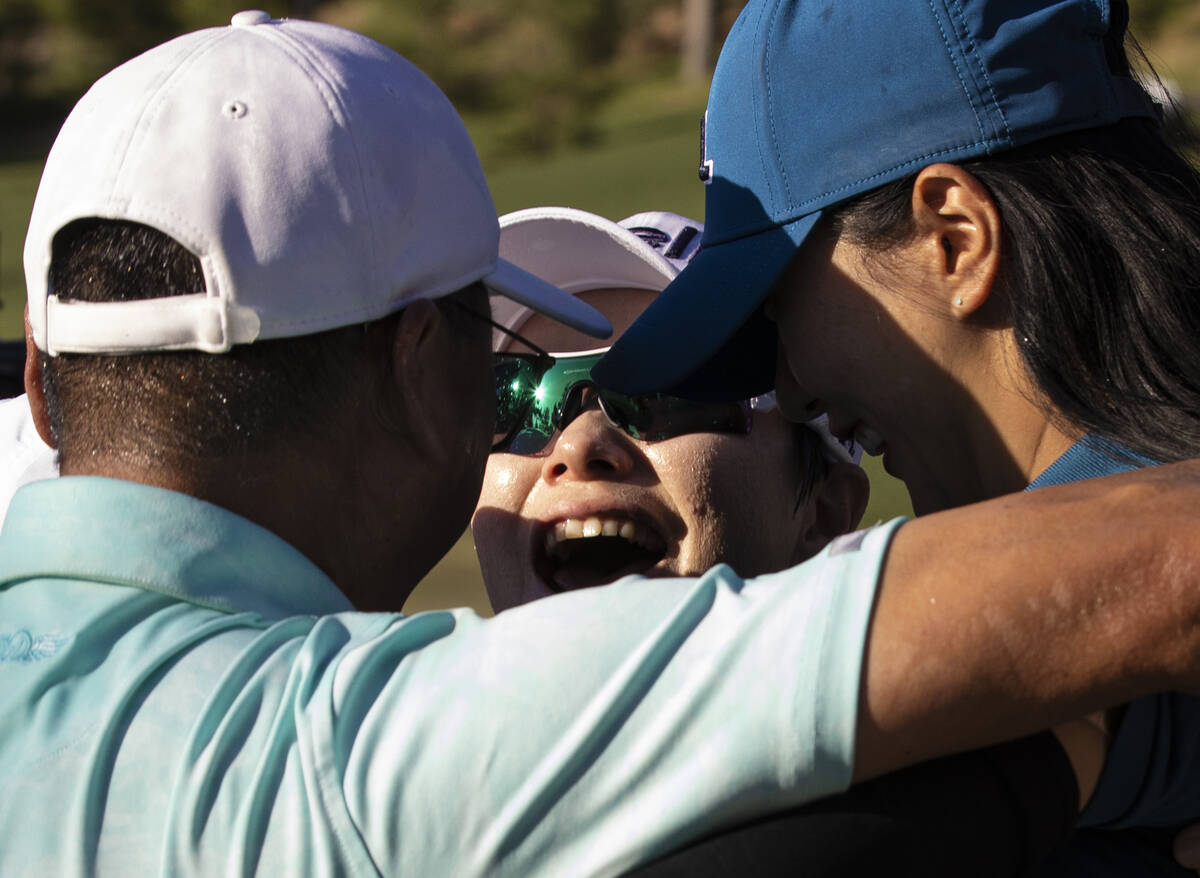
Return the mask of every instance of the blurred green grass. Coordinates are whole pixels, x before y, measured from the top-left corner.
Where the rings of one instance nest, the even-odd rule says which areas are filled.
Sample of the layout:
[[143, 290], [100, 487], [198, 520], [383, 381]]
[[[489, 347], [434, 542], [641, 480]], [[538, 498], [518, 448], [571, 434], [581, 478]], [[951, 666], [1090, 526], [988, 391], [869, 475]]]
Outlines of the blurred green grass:
[[[644, 84], [618, 97], [597, 116], [602, 136], [596, 147], [534, 158], [497, 158], [491, 149], [495, 119], [467, 117], [466, 122], [478, 146], [499, 214], [536, 205], [567, 205], [617, 219], [645, 210], [665, 209], [702, 219], [704, 190], [697, 177], [699, 125], [707, 88], [659, 82]], [[38, 162], [0, 163], [0, 338], [15, 338], [21, 335], [24, 287], [20, 253], [41, 166]], [[408, 612], [465, 605], [489, 612], [469, 533], [419, 585], [405, 606]], [[874, 460], [865, 462], [872, 484], [872, 499], [863, 520], [867, 524], [912, 512], [903, 485], [885, 474]]]
[[21, 262], [24, 237], [41, 168], [41, 162], [22, 162], [0, 163], [0, 339], [18, 338], [23, 334], [22, 319], [24, 300], [24, 277]]

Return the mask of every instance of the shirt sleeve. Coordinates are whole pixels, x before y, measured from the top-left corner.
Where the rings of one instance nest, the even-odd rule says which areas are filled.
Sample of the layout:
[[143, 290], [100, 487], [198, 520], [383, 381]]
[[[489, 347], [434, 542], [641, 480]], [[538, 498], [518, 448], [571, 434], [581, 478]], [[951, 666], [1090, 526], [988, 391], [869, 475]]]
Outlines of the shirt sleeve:
[[744, 581], [726, 566], [693, 580], [625, 579], [611, 586], [558, 596], [483, 620], [468, 611], [429, 613], [390, 623], [378, 635], [341, 656], [327, 704], [333, 720], [307, 723], [314, 730], [328, 724], [328, 740], [313, 734], [306, 760], [333, 767], [341, 801], [324, 800], [336, 836], [360, 839], [370, 859], [383, 873], [518, 876], [615, 874], [719, 827], [845, 789], [850, 779], [864, 643], [883, 556], [899, 522], [843, 538], [810, 562], [781, 573]]

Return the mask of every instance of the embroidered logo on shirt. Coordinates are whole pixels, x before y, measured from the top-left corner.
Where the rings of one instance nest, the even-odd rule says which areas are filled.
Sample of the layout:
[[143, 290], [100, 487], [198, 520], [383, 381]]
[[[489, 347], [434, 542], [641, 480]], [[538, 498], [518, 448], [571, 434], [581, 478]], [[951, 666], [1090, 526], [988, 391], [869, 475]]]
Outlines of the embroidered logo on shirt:
[[51, 634], [35, 635], [23, 628], [7, 635], [0, 635], [0, 663], [18, 663], [25, 664], [50, 658], [57, 653], [66, 642], [67, 638]]

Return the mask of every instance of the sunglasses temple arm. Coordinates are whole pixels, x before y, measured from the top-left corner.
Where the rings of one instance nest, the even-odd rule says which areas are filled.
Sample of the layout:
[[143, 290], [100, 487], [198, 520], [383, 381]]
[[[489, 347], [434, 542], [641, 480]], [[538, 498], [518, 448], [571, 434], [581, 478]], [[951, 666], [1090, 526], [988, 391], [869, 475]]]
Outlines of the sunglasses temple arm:
[[446, 299], [447, 302], [476, 318], [485, 322], [495, 330], [517, 341], [539, 356], [542, 360], [552, 360], [553, 358], [543, 349], [514, 331], [499, 323], [489, 316], [481, 314], [453, 299]]

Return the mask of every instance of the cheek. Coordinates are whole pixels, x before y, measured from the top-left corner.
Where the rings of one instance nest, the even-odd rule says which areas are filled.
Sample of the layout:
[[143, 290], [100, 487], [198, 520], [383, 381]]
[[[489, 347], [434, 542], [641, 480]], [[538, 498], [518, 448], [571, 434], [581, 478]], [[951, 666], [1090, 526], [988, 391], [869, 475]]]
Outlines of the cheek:
[[723, 437], [709, 450], [712, 456], [707, 467], [703, 500], [707, 515], [698, 519], [694, 549], [698, 562], [707, 566], [720, 562], [727, 563], [742, 575], [749, 576], [785, 568], [792, 563], [797, 542], [795, 504], [799, 488], [799, 469], [795, 457], [798, 451], [791, 427], [777, 414], [758, 414], [755, 421], [754, 431], [747, 437]]
[[809, 408], [811, 399], [802, 389], [781, 344], [777, 361], [775, 388], [777, 405], [785, 417], [797, 421], [807, 420], [810, 416]]
[[742, 484], [736, 473], [748, 464], [740, 437], [715, 434], [691, 434], [649, 446], [656, 471], [671, 503], [682, 519], [686, 528], [679, 545], [676, 574], [694, 576], [731, 557], [738, 549], [731, 537], [739, 520], [745, 517], [749, 504]]
[[460, 345], [456, 354], [459, 367], [454, 381], [444, 392], [454, 403], [444, 407], [450, 422], [443, 428], [447, 439], [447, 451], [457, 459], [465, 478], [473, 480], [468, 496], [472, 496], [483, 474], [490, 452], [495, 414], [495, 400], [488, 349], [473, 345]]
[[844, 348], [835, 341], [847, 334], [817, 308], [792, 305], [777, 323], [778, 345], [776, 388], [780, 404], [796, 405], [807, 393], [824, 392], [821, 386], [827, 373], [836, 367], [836, 359], [844, 353]]
[[863, 355], [870, 357], [878, 342], [876, 336], [885, 317], [869, 292], [849, 272], [844, 255], [831, 261], [828, 254], [811, 256], [798, 266], [776, 301], [779, 359], [777, 367], [782, 403], [789, 391], [799, 390], [815, 397], [837, 396], [851, 382]]
[[514, 455], [493, 454], [489, 456], [480, 503], [505, 508], [510, 507], [521, 498], [520, 490], [523, 482], [527, 481], [523, 476], [521, 463], [514, 460]]
[[471, 406], [471, 410], [476, 413], [476, 432], [485, 448], [490, 452], [496, 415], [496, 398], [493, 386], [492, 371], [489, 358], [484, 369], [478, 371], [480, 378], [472, 384], [468, 394], [465, 398]]
[[505, 567], [511, 565], [518, 555], [517, 548], [522, 522], [521, 514], [527, 498], [537, 478], [538, 468], [537, 459], [505, 454], [492, 454], [488, 458], [479, 500], [472, 521], [472, 531], [478, 553], [486, 574], [491, 566]]
[[711, 471], [719, 459], [720, 441], [715, 434], [684, 434], [671, 439], [645, 444], [645, 453], [661, 483], [661, 487], [669, 496], [673, 505], [686, 517], [707, 516], [711, 502]]

